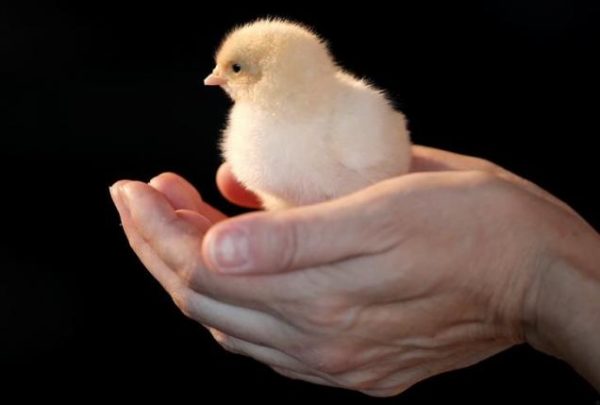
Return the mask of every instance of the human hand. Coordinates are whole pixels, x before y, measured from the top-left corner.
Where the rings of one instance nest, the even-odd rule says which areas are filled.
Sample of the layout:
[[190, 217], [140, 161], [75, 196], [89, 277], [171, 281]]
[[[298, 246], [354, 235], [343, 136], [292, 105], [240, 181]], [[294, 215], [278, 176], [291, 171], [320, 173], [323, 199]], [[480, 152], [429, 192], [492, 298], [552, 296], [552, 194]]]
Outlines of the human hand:
[[[537, 187], [489, 163], [480, 160], [423, 148], [415, 148], [412, 174], [380, 183], [350, 196], [322, 204], [272, 213], [253, 213], [229, 219], [205, 203], [187, 182], [173, 175], [161, 175], [148, 185], [135, 182], [119, 182], [111, 190], [133, 249], [187, 315], [208, 326], [224, 347], [258, 359], [285, 375], [309, 381], [359, 390], [374, 395], [392, 395], [429, 376], [471, 364], [523, 340], [539, 311], [536, 293], [541, 273], [554, 259], [547, 254], [555, 242], [557, 224], [575, 223], [574, 227], [584, 228], [572, 210]], [[233, 200], [252, 206], [251, 195], [241, 192], [224, 167], [218, 176], [222, 191]], [[242, 257], [234, 253], [236, 245], [247, 257], [245, 263], [233, 263]], [[227, 236], [238, 235], [242, 241]]]

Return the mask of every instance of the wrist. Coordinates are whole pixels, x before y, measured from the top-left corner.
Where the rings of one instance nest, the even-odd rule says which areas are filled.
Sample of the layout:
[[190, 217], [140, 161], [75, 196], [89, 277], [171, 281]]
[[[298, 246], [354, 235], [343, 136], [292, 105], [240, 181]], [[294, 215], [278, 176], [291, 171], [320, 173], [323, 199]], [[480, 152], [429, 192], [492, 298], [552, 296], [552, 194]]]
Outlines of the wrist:
[[566, 238], [563, 234], [549, 256], [545, 266], [540, 268], [533, 286], [530, 290], [525, 310], [524, 330], [527, 342], [537, 349], [562, 359], [568, 363], [600, 391], [600, 236], [585, 224], [585, 232], [572, 232]]

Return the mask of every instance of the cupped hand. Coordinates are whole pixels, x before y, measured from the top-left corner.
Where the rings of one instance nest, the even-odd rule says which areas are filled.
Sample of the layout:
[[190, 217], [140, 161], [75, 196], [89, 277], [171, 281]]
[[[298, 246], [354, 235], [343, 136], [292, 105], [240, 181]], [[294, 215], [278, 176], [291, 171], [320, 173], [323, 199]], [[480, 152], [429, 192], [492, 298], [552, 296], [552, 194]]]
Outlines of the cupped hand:
[[[430, 376], [472, 364], [525, 339], [527, 322], [534, 322], [540, 273], [553, 261], [550, 247], [556, 245], [557, 230], [579, 220], [570, 208], [534, 185], [486, 161], [427, 148], [414, 147], [412, 173], [382, 182], [358, 192], [326, 203], [275, 212], [255, 212], [230, 219], [205, 202], [191, 185], [175, 174], [162, 174], [149, 183], [121, 181], [110, 188], [129, 242], [145, 266], [164, 287], [184, 313], [209, 328], [219, 343], [229, 350], [255, 358], [284, 375], [316, 383], [352, 389], [378, 396], [391, 396]], [[242, 206], [257, 207], [258, 199], [238, 185], [225, 164], [218, 173], [217, 182], [224, 195]]]

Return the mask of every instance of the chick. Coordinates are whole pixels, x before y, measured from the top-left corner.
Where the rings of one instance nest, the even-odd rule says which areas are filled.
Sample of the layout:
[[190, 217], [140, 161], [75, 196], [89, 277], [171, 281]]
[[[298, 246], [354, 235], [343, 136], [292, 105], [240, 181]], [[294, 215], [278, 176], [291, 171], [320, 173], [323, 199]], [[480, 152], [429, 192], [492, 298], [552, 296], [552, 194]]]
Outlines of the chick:
[[407, 173], [410, 161], [410, 140], [404, 115], [394, 109], [382, 91], [346, 72], [337, 65], [323, 40], [303, 25], [279, 19], [262, 19], [237, 28], [227, 35], [216, 54], [216, 67], [204, 81], [205, 85], [220, 85], [234, 101], [222, 139], [221, 148], [224, 159], [229, 162], [233, 173], [242, 184], [259, 196], [265, 209], [272, 210], [320, 202], [351, 193], [381, 180]]

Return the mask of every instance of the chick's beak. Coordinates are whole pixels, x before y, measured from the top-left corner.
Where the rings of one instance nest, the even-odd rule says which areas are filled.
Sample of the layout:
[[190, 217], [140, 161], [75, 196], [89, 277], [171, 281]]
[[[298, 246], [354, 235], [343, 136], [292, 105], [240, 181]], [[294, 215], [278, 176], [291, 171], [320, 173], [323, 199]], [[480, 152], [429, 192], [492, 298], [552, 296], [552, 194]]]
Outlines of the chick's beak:
[[204, 84], [208, 86], [221, 86], [227, 83], [227, 80], [222, 77], [221, 76], [217, 71], [216, 68], [213, 72], [204, 79]]

